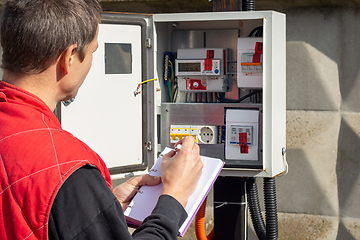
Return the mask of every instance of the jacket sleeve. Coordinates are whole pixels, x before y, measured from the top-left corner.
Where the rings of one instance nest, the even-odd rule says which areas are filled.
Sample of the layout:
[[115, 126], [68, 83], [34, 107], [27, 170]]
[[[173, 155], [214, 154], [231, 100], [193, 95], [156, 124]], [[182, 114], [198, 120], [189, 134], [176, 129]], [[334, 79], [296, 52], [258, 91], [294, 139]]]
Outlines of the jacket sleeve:
[[123, 240], [138, 239], [149, 239], [153, 240], [162, 239], [177, 239], [178, 230], [182, 223], [186, 219], [187, 215], [184, 209], [178, 201], [170, 196], [164, 195], [159, 198], [157, 205], [152, 213], [132, 235], [129, 233], [125, 218], [120, 204], [107, 185], [103, 177], [97, 169], [87, 165], [77, 170], [63, 183], [56, 196], [50, 212], [48, 232], [50, 240], [70, 239], [79, 240], [91, 239], [102, 240], [119, 239]]

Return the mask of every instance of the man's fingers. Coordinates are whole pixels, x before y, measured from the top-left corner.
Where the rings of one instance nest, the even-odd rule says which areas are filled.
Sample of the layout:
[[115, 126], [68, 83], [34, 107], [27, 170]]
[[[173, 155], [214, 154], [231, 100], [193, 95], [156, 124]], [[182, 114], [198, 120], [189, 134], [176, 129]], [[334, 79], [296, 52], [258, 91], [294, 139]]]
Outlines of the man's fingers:
[[182, 145], [182, 149], [184, 147], [192, 147], [190, 146], [194, 145], [194, 138], [190, 136], [188, 136], [184, 138], [179, 141], [175, 146], [175, 147], [180, 144]]
[[164, 156], [168, 158], [172, 158], [176, 153], [175, 151], [169, 151], [169, 152], [164, 155]]
[[161, 182], [161, 178], [158, 176], [152, 176], [148, 174], [145, 175], [137, 177], [140, 178], [139, 181], [138, 185], [136, 186], [141, 187], [139, 186], [147, 185], [151, 186], [159, 184]]

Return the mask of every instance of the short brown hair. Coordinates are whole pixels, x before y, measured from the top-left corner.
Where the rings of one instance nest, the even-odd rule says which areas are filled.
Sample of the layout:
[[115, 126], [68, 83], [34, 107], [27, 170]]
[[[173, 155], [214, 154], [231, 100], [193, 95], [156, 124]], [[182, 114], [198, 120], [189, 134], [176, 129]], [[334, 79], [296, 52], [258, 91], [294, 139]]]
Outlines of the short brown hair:
[[85, 50], [91, 41], [95, 38], [98, 25], [101, 18], [101, 7], [98, 0], [7, 0], [5, 6], [1, 20], [1, 45], [3, 49], [2, 63], [1, 67], [14, 73], [41, 73], [51, 66], [58, 57], [72, 44], [77, 44], [77, 49], [81, 62], [84, 58]]

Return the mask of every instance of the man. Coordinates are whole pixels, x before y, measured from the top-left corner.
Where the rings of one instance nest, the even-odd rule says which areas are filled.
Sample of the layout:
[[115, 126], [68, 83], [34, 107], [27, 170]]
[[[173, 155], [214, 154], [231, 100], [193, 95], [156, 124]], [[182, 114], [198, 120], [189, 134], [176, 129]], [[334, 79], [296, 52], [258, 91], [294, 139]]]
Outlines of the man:
[[[93, 52], [97, 50], [97, 40], [98, 26], [101, 15], [101, 8], [97, 0], [10, 0], [5, 3], [1, 24], [1, 43], [3, 50], [2, 67], [5, 71], [0, 85], [0, 239], [149, 239], [176, 239], [178, 228], [186, 217], [185, 207], [189, 197], [196, 187], [202, 168], [198, 147], [192, 138], [187, 138], [181, 141], [182, 147], [177, 153], [171, 152], [163, 157], [161, 179], [147, 175], [133, 178], [112, 190], [110, 176], [104, 163], [99, 156], [85, 144], [67, 132], [63, 130], [53, 112], [58, 102], [68, 100], [74, 97], [85, 78], [91, 66]], [[161, 180], [163, 184], [163, 191], [153, 212], [135, 232], [132, 236], [128, 233], [123, 211], [140, 186], [159, 184]]]

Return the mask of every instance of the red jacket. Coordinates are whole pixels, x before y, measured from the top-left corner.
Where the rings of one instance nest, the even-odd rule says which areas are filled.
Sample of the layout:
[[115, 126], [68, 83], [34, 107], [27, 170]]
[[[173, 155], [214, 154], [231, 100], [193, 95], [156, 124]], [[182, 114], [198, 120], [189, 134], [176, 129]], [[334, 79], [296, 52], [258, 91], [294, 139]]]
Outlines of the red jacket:
[[100, 157], [85, 144], [61, 128], [59, 121], [43, 101], [34, 95], [4, 82], [0, 81], [0, 210], [0, 239], [4, 240], [25, 239], [48, 239], [48, 219], [51, 207], [57, 192], [68, 176], [77, 169], [86, 164], [97, 167], [106, 180], [107, 184], [111, 189], [111, 180], [105, 164]]

